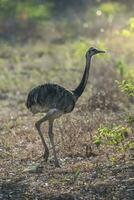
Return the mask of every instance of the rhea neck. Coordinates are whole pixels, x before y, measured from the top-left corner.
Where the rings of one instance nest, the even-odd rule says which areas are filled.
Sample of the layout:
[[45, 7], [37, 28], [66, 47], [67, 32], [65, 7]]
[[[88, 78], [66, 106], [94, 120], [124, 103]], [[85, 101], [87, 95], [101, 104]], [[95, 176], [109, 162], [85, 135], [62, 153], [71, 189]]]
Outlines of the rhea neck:
[[88, 55], [88, 57], [86, 57], [86, 63], [83, 75], [81, 80], [79, 84], [76, 88], [77, 89], [73, 90], [73, 93], [77, 100], [80, 96], [81, 96], [86, 86], [88, 79], [89, 75], [89, 71], [91, 62], [91, 59], [92, 55]]

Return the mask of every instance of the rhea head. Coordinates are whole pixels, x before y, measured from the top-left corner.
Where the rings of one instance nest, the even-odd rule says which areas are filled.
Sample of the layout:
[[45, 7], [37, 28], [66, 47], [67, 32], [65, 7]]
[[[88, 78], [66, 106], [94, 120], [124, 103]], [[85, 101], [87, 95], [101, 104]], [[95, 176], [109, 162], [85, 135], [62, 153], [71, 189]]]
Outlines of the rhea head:
[[89, 49], [86, 53], [86, 58], [88, 58], [96, 54], [103, 53], [105, 53], [105, 51], [99, 50], [93, 47], [89, 48]]

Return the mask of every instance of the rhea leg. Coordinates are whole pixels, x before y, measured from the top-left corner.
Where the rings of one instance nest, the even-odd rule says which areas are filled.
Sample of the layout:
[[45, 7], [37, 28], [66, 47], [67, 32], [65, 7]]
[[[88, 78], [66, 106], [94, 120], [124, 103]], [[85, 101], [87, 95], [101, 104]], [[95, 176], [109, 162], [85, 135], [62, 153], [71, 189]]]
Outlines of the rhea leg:
[[56, 158], [56, 154], [54, 144], [53, 138], [53, 134], [54, 133], [50, 134], [52, 132], [53, 124], [54, 119], [60, 117], [63, 113], [59, 110], [55, 108], [54, 109], [50, 109], [48, 113], [45, 116], [35, 123], [35, 125], [36, 129], [37, 129], [42, 141], [43, 145], [45, 149], [45, 153], [44, 155], [45, 161], [47, 161], [49, 156], [49, 151], [45, 141], [42, 133], [40, 127], [42, 123], [48, 120], [48, 121], [52, 121], [51, 122], [49, 126], [49, 133], [50, 141], [52, 145], [53, 150], [55, 159], [55, 166], [59, 167], [57, 166], [59, 166], [57, 156]]
[[51, 144], [52, 145], [53, 153], [55, 161], [55, 167], [60, 167], [57, 157], [55, 148], [54, 139], [53, 128], [53, 124], [54, 120], [49, 120], [49, 132], [48, 132]]
[[44, 156], [45, 161], [47, 162], [49, 155], [49, 150], [46, 143], [42, 133], [41, 130], [41, 124], [46, 121], [48, 120], [48, 116], [46, 114], [46, 116], [42, 118], [38, 121], [35, 123], [35, 126], [39, 134], [42, 141], [42, 143], [44, 147], [45, 151]]

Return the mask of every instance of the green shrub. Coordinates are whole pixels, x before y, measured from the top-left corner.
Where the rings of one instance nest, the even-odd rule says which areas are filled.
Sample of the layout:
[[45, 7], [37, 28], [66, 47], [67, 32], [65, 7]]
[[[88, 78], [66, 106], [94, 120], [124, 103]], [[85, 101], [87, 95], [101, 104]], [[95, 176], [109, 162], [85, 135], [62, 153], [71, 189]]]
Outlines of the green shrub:
[[129, 96], [134, 96], [134, 81], [132, 80], [124, 80], [121, 82], [117, 82], [121, 90], [122, 91], [128, 95]]
[[113, 145], [117, 145], [121, 143], [126, 137], [126, 133], [128, 132], [128, 128], [123, 126], [118, 125], [120, 126], [113, 126], [112, 128], [106, 127], [108, 126], [103, 126], [99, 128], [98, 127], [98, 131], [97, 133], [94, 137], [93, 139], [93, 143], [97, 145], [98, 147], [101, 144]]
[[121, 33], [122, 36], [129, 37], [134, 36], [134, 17], [133, 17], [129, 18], [129, 20], [127, 22], [127, 27], [122, 29], [120, 33]]
[[47, 3], [41, 4], [38, 2], [33, 0], [29, 1], [24, 1], [22, 2], [18, 0], [13, 1], [7, 0], [0, 0], [0, 18], [4, 19], [10, 18], [8, 17], [19, 18], [21, 20], [27, 20], [32, 18], [36, 19], [44, 17], [49, 17], [51, 14], [52, 3]]
[[118, 13], [119, 13], [119, 12], [124, 10], [124, 6], [118, 3], [114, 2], [105, 2], [107, 3], [102, 3], [100, 6], [100, 8], [101, 12], [108, 16], [110, 15], [114, 15]]

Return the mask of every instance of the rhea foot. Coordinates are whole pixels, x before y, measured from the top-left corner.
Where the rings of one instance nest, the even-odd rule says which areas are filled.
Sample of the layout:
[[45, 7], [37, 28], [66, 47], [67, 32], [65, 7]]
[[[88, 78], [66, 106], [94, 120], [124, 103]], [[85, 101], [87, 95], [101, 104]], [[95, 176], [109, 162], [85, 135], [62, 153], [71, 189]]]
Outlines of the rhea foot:
[[49, 161], [48, 160], [49, 155], [49, 151], [48, 150], [46, 151], [45, 152], [43, 156], [45, 162]]
[[54, 162], [55, 166], [55, 167], [60, 168], [60, 164], [59, 164], [58, 160], [55, 160], [55, 164]]

